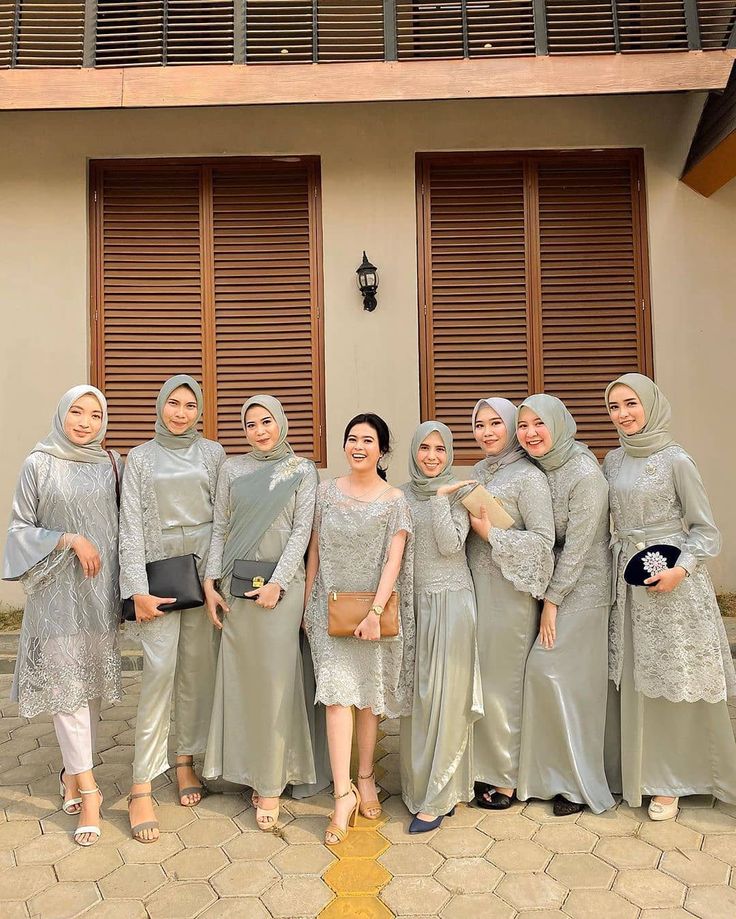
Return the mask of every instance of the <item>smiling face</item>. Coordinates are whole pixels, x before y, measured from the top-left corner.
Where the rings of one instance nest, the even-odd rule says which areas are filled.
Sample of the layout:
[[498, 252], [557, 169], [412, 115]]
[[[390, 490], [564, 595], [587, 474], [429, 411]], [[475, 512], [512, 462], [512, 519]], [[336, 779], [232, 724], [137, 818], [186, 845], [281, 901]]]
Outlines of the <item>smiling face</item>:
[[517, 435], [522, 448], [533, 457], [540, 457], [545, 455], [551, 450], [553, 445], [551, 433], [542, 419], [529, 407], [523, 406], [520, 411], [517, 426]]
[[619, 432], [630, 435], [640, 432], [646, 424], [646, 416], [644, 408], [637, 394], [629, 387], [623, 384], [618, 384], [610, 391], [608, 399], [608, 411], [611, 419]]
[[345, 441], [344, 450], [351, 471], [360, 472], [366, 472], [376, 468], [381, 456], [377, 433], [372, 426], [366, 423], [361, 423], [353, 426], [349, 431]]
[[474, 436], [476, 441], [487, 456], [497, 455], [506, 447], [509, 437], [505, 422], [489, 405], [483, 405], [476, 414], [474, 430]]
[[86, 393], [76, 399], [69, 409], [64, 421], [64, 431], [67, 437], [72, 443], [80, 446], [88, 444], [96, 437], [101, 428], [103, 420], [103, 411], [97, 398], [92, 393]]
[[280, 436], [280, 428], [274, 417], [264, 408], [254, 404], [247, 411], [245, 417], [245, 428], [246, 438], [251, 447], [263, 452], [268, 452], [276, 446]]
[[429, 478], [433, 478], [439, 475], [447, 466], [447, 451], [439, 431], [432, 431], [424, 439], [417, 449], [417, 462], [422, 472]]
[[172, 391], [162, 409], [162, 421], [172, 435], [180, 435], [186, 433], [196, 422], [199, 412], [196, 397], [189, 387], [183, 385]]

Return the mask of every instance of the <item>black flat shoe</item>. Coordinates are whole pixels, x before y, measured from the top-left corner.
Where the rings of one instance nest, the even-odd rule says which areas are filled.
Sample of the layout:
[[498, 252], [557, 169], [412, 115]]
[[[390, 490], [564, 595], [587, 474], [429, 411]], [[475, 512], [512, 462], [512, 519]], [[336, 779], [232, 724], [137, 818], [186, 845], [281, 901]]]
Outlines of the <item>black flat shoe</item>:
[[582, 812], [585, 807], [585, 805], [570, 801], [560, 795], [555, 797], [553, 804], [553, 815], [560, 817]]
[[494, 790], [489, 801], [482, 795], [476, 798], [475, 803], [478, 808], [493, 810], [503, 810], [507, 809], [513, 804], [516, 799], [515, 792], [510, 796]]

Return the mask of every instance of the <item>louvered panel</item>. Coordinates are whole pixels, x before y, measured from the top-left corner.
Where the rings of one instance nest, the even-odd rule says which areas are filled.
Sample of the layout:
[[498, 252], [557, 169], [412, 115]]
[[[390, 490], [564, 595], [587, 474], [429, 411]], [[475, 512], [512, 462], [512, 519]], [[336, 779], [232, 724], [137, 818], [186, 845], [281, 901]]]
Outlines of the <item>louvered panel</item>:
[[15, 66], [19, 68], [50, 67], [80, 67], [83, 62], [85, 6], [84, 0], [73, 2], [65, 0], [21, 0], [18, 18]]
[[246, 0], [246, 59], [248, 63], [288, 63], [309, 62], [313, 61], [313, 0]]
[[639, 370], [637, 262], [630, 162], [587, 164], [579, 162], [567, 164], [543, 161], [539, 165], [539, 203], [543, 384], [543, 389], [563, 399], [577, 420], [579, 436], [601, 455], [618, 441], [603, 404], [603, 393], [608, 382], [624, 372]]
[[614, 14], [611, 0], [546, 0], [548, 49], [550, 54], [596, 53], [615, 52]]
[[11, 67], [13, 60], [13, 42], [15, 15], [16, 4], [7, 0], [0, 0], [0, 69]]
[[202, 380], [202, 291], [200, 251], [199, 174], [198, 168], [161, 167], [134, 169], [107, 167], [102, 174], [102, 214], [100, 230], [100, 289], [99, 328], [101, 336], [100, 361], [97, 378], [108, 399], [110, 410], [108, 445], [124, 451], [152, 436], [156, 395], [163, 381], [175, 373], [186, 372]]
[[463, 20], [460, 0], [432, 3], [419, 0], [396, 0], [396, 19], [398, 58], [403, 59], [462, 57], [464, 53], [463, 36]]
[[433, 383], [428, 415], [446, 423], [454, 430], [457, 459], [477, 459], [477, 447], [470, 431], [470, 414], [473, 404], [482, 395], [497, 393], [513, 398], [526, 394], [528, 387], [526, 310], [526, 262], [523, 169], [521, 164], [482, 164], [463, 163], [433, 164], [425, 178], [425, 192], [429, 197], [426, 251], [430, 262], [427, 268], [427, 301], [429, 337], [425, 351]]
[[148, 66], [164, 64], [164, 0], [98, 0], [98, 8], [96, 34], [96, 66]]
[[704, 50], [717, 49], [725, 49], [736, 26], [736, 2], [732, 0], [697, 0], [697, 5], [700, 28], [701, 43]]
[[683, 0], [616, 0], [621, 51], [626, 52], [642, 52], [684, 50], [688, 50], [688, 42]]
[[535, 54], [534, 14], [532, 0], [468, 0], [467, 5], [468, 37], [469, 57], [497, 57]]
[[301, 162], [217, 167], [213, 168], [213, 213], [216, 361], [218, 404], [218, 438], [229, 454], [243, 452], [246, 445], [240, 421], [240, 409], [245, 399], [256, 392], [269, 392], [282, 400], [289, 419], [289, 441], [299, 454], [314, 457], [319, 455], [320, 397], [318, 368], [321, 359], [314, 334], [315, 322], [316, 280], [311, 269], [313, 230], [309, 203], [314, 181], [310, 164]]
[[384, 56], [383, 0], [319, 0], [318, 9], [318, 58], [319, 62], [382, 60]]
[[168, 0], [167, 9], [166, 64], [232, 63], [234, 54], [234, 17], [232, 0]]

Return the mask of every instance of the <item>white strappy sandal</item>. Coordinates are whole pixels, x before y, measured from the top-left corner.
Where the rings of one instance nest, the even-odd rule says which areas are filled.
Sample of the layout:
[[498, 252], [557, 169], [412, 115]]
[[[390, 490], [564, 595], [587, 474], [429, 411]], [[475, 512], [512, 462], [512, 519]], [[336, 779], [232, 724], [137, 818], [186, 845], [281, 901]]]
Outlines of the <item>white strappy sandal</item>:
[[[85, 826], [78, 826], [74, 832], [73, 837], [78, 846], [87, 847], [94, 845], [99, 839], [101, 835], [100, 827], [96, 825], [89, 825]], [[93, 789], [87, 790], [79, 789], [81, 795], [99, 794], [100, 798], [100, 806], [103, 801], [103, 794], [97, 786]], [[96, 837], [88, 841], [83, 842], [79, 837], [86, 834], [90, 834]]]
[[63, 779], [63, 777], [65, 770], [63, 766], [59, 773], [59, 782], [60, 788], [59, 792], [62, 799], [62, 808], [63, 812], [69, 815], [77, 815], [81, 809], [82, 799], [81, 797], [72, 798], [65, 800], [67, 789]]

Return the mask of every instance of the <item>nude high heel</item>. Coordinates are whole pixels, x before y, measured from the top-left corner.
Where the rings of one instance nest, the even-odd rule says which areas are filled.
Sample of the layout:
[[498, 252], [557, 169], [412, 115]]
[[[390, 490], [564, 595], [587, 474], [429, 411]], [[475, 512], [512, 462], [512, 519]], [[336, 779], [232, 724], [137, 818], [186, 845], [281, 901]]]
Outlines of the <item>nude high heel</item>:
[[[345, 839], [351, 826], [355, 827], [361, 802], [361, 797], [356, 787], [351, 783], [349, 789], [341, 795], [333, 794], [333, 798], [337, 800], [347, 796], [352, 792], [356, 797], [356, 803], [348, 816], [345, 831], [333, 821], [334, 813], [330, 814], [330, 822], [325, 832], [325, 845], [329, 847], [337, 845]], [[336, 837], [336, 842], [328, 841], [328, 836]]]
[[[378, 799], [367, 801], [361, 801], [359, 808], [360, 814], [367, 819], [374, 820], [378, 819], [382, 814], [382, 805]], [[375, 778], [375, 769], [370, 774], [363, 776], [358, 773], [357, 778], [365, 780]]]

